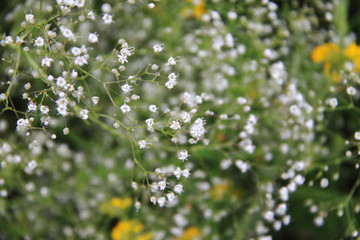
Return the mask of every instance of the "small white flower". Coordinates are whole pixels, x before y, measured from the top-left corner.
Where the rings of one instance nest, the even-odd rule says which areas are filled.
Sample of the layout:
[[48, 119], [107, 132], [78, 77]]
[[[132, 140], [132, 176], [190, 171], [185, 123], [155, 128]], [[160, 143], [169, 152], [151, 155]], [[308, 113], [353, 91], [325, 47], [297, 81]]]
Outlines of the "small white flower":
[[45, 106], [46, 105], [41, 105], [39, 108], [41, 113], [44, 114], [48, 114], [49, 112], [49, 107]]
[[96, 104], [97, 106], [97, 104], [99, 101], [99, 97], [97, 96], [93, 96], [91, 99], [95, 106]]
[[179, 121], [172, 121], [170, 125], [170, 128], [174, 130], [177, 130], [181, 129], [181, 125], [180, 125]]
[[241, 160], [237, 160], [235, 163], [236, 166], [240, 169], [242, 173], [245, 173], [250, 167], [251, 166], [247, 163]]
[[174, 176], [178, 179], [181, 177], [182, 171], [179, 167], [177, 168], [173, 171]]
[[188, 178], [191, 174], [189, 169], [185, 169], [183, 170], [182, 171], [182, 175], [183, 177]]
[[171, 65], [176, 65], [176, 62], [174, 58], [172, 57], [171, 56], [168, 60], [168, 64]]
[[25, 20], [31, 24], [34, 24], [35, 20], [34, 19], [34, 15], [32, 14], [26, 14], [25, 16]]
[[153, 3], [149, 3], [148, 5], [148, 9], [149, 8], [151, 9], [155, 7], [155, 4]]
[[164, 206], [166, 201], [165, 197], [161, 197], [157, 199], [157, 200], [159, 207], [163, 207]]
[[154, 124], [154, 119], [152, 118], [148, 118], [150, 119], [145, 120], [145, 124], [146, 123], [148, 128], [152, 128]]
[[34, 170], [37, 166], [37, 164], [35, 160], [31, 160], [27, 165], [30, 169], [30, 170]]
[[87, 58], [84, 56], [79, 56], [75, 58], [74, 63], [74, 64], [79, 66], [83, 66], [88, 64]]
[[183, 161], [187, 160], [188, 156], [189, 156], [187, 150], [180, 150], [179, 152], [178, 150], [177, 156], [179, 160]]
[[156, 113], [158, 109], [156, 105], [151, 105], [148, 107], [149, 111]]
[[112, 15], [105, 13], [102, 18], [105, 24], [111, 24], [113, 22]]
[[163, 51], [164, 47], [163, 48], [163, 44], [157, 44], [153, 46], [153, 49], [155, 53], [159, 53], [159, 52]]
[[65, 79], [62, 77], [58, 77], [56, 83], [57, 86], [61, 88], [64, 88], [65, 87], [67, 83]]
[[90, 33], [88, 37], [88, 41], [91, 43], [95, 43], [98, 42], [98, 34], [94, 33]]
[[174, 191], [175, 192], [180, 195], [181, 195], [181, 194], [183, 191], [183, 185], [182, 184], [178, 184], [176, 185], [175, 185], [173, 189]]
[[33, 102], [29, 102], [28, 107], [28, 111], [36, 111], [37, 109], [37, 105]]
[[131, 110], [130, 106], [126, 105], [128, 104], [123, 104], [120, 108], [120, 109], [124, 114], [130, 112]]
[[85, 5], [85, 0], [75, 0], [75, 6], [77, 6], [79, 8], [83, 8]]
[[138, 142], [140, 150], [141, 149], [148, 148], [147, 144], [149, 144], [145, 141], [147, 140], [141, 140], [139, 141]]
[[160, 190], [163, 191], [166, 187], [166, 181], [159, 181], [157, 184]]
[[77, 47], [72, 47], [71, 49], [71, 53], [75, 56], [79, 56], [81, 53], [81, 49]]
[[63, 130], [63, 134], [66, 135], [68, 135], [70, 131], [70, 129], [68, 128], [64, 128]]
[[356, 132], [355, 132], [354, 136], [356, 140], [360, 140], [360, 132], [358, 131]]
[[132, 86], [130, 86], [130, 85], [126, 83], [126, 85], [125, 83], [122, 87], [121, 85], [122, 92], [123, 91], [126, 93], [130, 93], [132, 90]]
[[45, 58], [43, 58], [41, 62], [41, 66], [44, 67], [44, 64], [46, 67], [50, 67], [52, 62], [54, 61], [54, 60], [45, 56]]
[[182, 121], [185, 123], [190, 123], [191, 119], [191, 115], [190, 114], [186, 112], [182, 112], [182, 116], [180, 117], [182, 117]]
[[346, 89], [348, 95], [353, 96], [355, 95], [357, 91], [354, 87], [351, 86]]
[[116, 56], [118, 56], [118, 62], [120, 62], [121, 64], [125, 64], [123, 63], [128, 62], [127, 57], [129, 56], [122, 54]]
[[73, 32], [68, 28], [61, 26], [60, 25], [60, 30], [64, 37], [71, 41], [75, 40], [75, 36]]
[[35, 42], [34, 46], [41, 47], [44, 45], [44, 39], [41, 37], [37, 37], [35, 41]]
[[85, 109], [81, 109], [79, 113], [80, 118], [84, 119], [82, 120], [87, 120], [88, 118], [88, 113], [89, 111]]
[[328, 187], [329, 183], [329, 180], [326, 178], [322, 178], [320, 182], [320, 186], [321, 188], [325, 188]]
[[338, 104], [338, 102], [336, 98], [329, 98], [327, 102], [328, 102], [328, 103], [332, 109], [335, 109]]
[[155, 196], [151, 196], [153, 197], [150, 197], [150, 202], [154, 204], [155, 205], [157, 201], [156, 197]]
[[171, 202], [175, 200], [176, 198], [176, 197], [173, 192], [169, 192], [171, 193], [167, 193], [166, 195], [168, 199], [169, 202]]
[[26, 83], [24, 86], [25, 89], [28, 90], [31, 88], [31, 84], [30, 83]]

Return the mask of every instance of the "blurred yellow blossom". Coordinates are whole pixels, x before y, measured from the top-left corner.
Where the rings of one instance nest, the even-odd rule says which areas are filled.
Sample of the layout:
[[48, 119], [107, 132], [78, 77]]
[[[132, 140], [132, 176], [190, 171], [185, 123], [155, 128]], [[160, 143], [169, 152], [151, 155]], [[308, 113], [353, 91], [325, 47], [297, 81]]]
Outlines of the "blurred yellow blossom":
[[115, 197], [110, 200], [111, 201], [106, 201], [101, 204], [100, 211], [111, 216], [116, 215], [127, 209], [132, 206], [133, 202], [133, 200], [129, 197], [123, 198]]
[[144, 233], [140, 232], [145, 228], [143, 224], [135, 220], [131, 220], [127, 221], [123, 220], [125, 221], [119, 221], [115, 227], [113, 229], [111, 235], [112, 240], [151, 240], [152, 238], [152, 234], [148, 232]]
[[311, 60], [316, 63], [329, 62], [331, 62], [334, 57], [336, 58], [339, 55], [340, 49], [338, 46], [332, 43], [325, 43], [325, 44], [317, 46], [312, 52], [311, 55]]
[[194, 227], [190, 227], [188, 228], [184, 231], [183, 235], [175, 239], [178, 240], [196, 240], [201, 239], [200, 236], [201, 238], [201, 233], [199, 229], [200, 228]]
[[120, 209], [123, 210], [131, 206], [132, 204], [132, 199], [129, 197], [122, 199], [116, 197], [111, 199], [111, 204], [112, 206]]
[[333, 43], [326, 43], [315, 47], [311, 54], [311, 60], [316, 63], [324, 63], [323, 69], [325, 74], [329, 77], [335, 82], [338, 83], [340, 80], [339, 68], [341, 68], [345, 61], [351, 61], [354, 65], [353, 71], [360, 71], [360, 47], [355, 44], [357, 43], [352, 43], [348, 45], [345, 49], [341, 50], [339, 46]]
[[197, 19], [200, 20], [203, 15], [207, 12], [205, 8], [205, 4], [204, 0], [187, 0], [185, 1], [192, 4], [192, 6], [190, 7], [186, 7], [182, 9], [181, 13], [184, 17], [188, 17], [192, 16]]

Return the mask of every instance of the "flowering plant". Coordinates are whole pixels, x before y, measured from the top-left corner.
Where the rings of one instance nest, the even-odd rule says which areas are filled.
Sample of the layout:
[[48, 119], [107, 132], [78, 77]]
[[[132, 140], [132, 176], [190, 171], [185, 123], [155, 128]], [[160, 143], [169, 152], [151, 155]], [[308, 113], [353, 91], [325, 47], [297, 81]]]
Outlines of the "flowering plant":
[[[315, 1], [306, 5], [293, 1], [276, 3], [268, 0], [226, 1], [153, 1], [17, 0], [6, 5], [9, 11], [4, 19], [8, 24], [2, 27], [1, 50], [2, 57], [0, 91], [0, 215], [0, 239], [40, 239], [44, 238], [85, 239], [263, 239], [296, 238], [300, 239], [358, 237], [360, 204], [359, 199], [359, 151], [360, 131], [357, 125], [359, 118], [359, 51], [354, 34], [349, 34], [344, 28], [346, 1]], [[319, 63], [324, 63], [323, 72]]]

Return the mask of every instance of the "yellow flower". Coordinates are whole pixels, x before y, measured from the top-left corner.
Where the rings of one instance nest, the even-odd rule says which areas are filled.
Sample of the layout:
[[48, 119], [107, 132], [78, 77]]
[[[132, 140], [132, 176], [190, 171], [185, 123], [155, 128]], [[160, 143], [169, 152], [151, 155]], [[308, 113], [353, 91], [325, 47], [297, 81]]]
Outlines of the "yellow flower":
[[346, 57], [353, 61], [356, 67], [355, 71], [356, 70], [359, 71], [360, 69], [360, 47], [355, 44], [357, 43], [352, 43], [344, 49], [344, 53]]
[[196, 227], [190, 227], [188, 228], [187, 228], [181, 237], [176, 238], [176, 240], [191, 240], [200, 239], [201, 235], [201, 234], [200, 230]]
[[312, 52], [311, 55], [311, 60], [316, 63], [326, 62], [330, 62], [333, 58], [335, 58], [339, 55], [340, 47], [332, 43], [325, 43], [325, 44], [317, 46]]
[[205, 5], [206, 4], [201, 1], [199, 4], [195, 5], [194, 9], [193, 10], [193, 16], [197, 19], [199, 20], [206, 12]]
[[185, 1], [193, 5], [193, 7], [192, 8], [188, 7], [183, 8], [181, 12], [181, 15], [185, 17], [190, 17], [191, 15], [195, 18], [199, 20], [203, 15], [207, 12], [205, 8], [205, 4], [204, 0], [197, 0], [195, 1], [191, 0], [187, 0]]
[[111, 236], [112, 240], [149, 240], [153, 239], [151, 233], [147, 233], [139, 235], [140, 232], [144, 229], [144, 225], [141, 223], [135, 220], [130, 220], [128, 221], [119, 221], [115, 227], [112, 230]]
[[122, 210], [123, 210], [131, 206], [132, 204], [132, 199], [128, 197], [123, 199], [116, 197], [111, 199], [111, 205], [116, 208], [118, 208]]
[[356, 43], [352, 42], [354, 43], [349, 44], [349, 46], [347, 46], [344, 50], [345, 56], [352, 60], [356, 60], [355, 59], [360, 57], [360, 47], [356, 45]]

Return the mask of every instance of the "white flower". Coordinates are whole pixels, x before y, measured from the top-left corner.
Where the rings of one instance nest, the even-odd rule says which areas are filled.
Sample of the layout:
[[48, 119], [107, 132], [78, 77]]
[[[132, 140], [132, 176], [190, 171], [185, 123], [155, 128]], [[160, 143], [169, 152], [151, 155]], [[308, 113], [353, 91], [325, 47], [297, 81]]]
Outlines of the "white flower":
[[94, 33], [90, 33], [88, 37], [88, 41], [91, 43], [95, 43], [98, 42], [98, 34]]
[[128, 62], [127, 57], [127, 55], [121, 54], [116, 56], [118, 56], [118, 62], [120, 62], [121, 64], [125, 64], [123, 63]]
[[145, 141], [147, 140], [141, 140], [139, 141], [138, 142], [140, 150], [141, 149], [148, 148], [147, 145], [148, 144], [150, 144]]
[[25, 16], [25, 20], [31, 24], [35, 23], [34, 22], [34, 15], [32, 14], [26, 14]]
[[58, 77], [56, 83], [57, 86], [61, 88], [64, 88], [65, 87], [67, 83], [65, 79], [62, 77]]
[[348, 95], [354, 96], [355, 95], [357, 91], [354, 87], [351, 86], [346, 89]]
[[332, 109], [335, 109], [338, 104], [337, 98], [329, 98], [331, 99], [327, 99], [327, 103], [331, 106]]
[[147, 123], [148, 128], [152, 128], [152, 127], [154, 124], [154, 119], [152, 118], [148, 118], [150, 119], [145, 120], [146, 125]]
[[154, 196], [153, 195], [150, 199], [150, 202], [154, 204], [155, 205], [157, 201], [156, 197]]
[[37, 37], [35, 41], [35, 42], [34, 46], [41, 47], [44, 45], [44, 39], [41, 37]]
[[250, 167], [251, 166], [247, 163], [241, 160], [237, 160], [235, 163], [236, 166], [240, 169], [242, 173], [245, 173]]
[[130, 86], [130, 85], [126, 83], [126, 85], [125, 83], [122, 87], [121, 85], [122, 92], [123, 91], [126, 93], [130, 93], [132, 90], [132, 86]]
[[79, 8], [83, 8], [85, 5], [85, 0], [75, 0], [75, 6], [77, 6]]
[[128, 104], [123, 104], [120, 108], [120, 109], [124, 114], [130, 112], [131, 110], [130, 106], [126, 105]]
[[179, 160], [183, 161], [187, 160], [188, 156], [189, 156], [187, 150], [180, 150], [179, 152], [178, 150], [177, 156]]
[[175, 185], [173, 189], [174, 191], [175, 192], [180, 195], [181, 195], [181, 194], [183, 191], [183, 185], [182, 184], [178, 184], [176, 185]]
[[161, 197], [157, 199], [157, 201], [159, 205], [159, 207], [163, 207], [166, 201], [165, 197]]
[[186, 112], [182, 112], [182, 116], [181, 116], [184, 123], [190, 123], [191, 119], [191, 115], [190, 114]]
[[205, 133], [205, 128], [203, 126], [204, 123], [202, 119], [198, 118], [195, 122], [191, 127], [189, 132], [192, 137], [198, 140], [203, 138]]
[[163, 44], [157, 44], [153, 46], [153, 49], [155, 53], [159, 53], [159, 52], [163, 51], [164, 47], [163, 48]]
[[71, 49], [71, 53], [75, 56], [79, 56], [81, 53], [81, 49], [77, 47], [72, 47]]
[[39, 107], [41, 113], [44, 114], [48, 114], [49, 110], [49, 107], [42, 105]]
[[159, 181], [157, 184], [160, 190], [163, 191], [166, 187], [166, 181]]
[[88, 64], [88, 62], [85, 56], [79, 56], [75, 58], [74, 63], [76, 65], [82, 66]]
[[96, 104], [97, 106], [97, 104], [99, 101], [99, 97], [97, 96], [93, 96], [91, 99], [95, 106]]
[[29, 102], [28, 107], [28, 111], [36, 111], [37, 109], [37, 105], [33, 102]]
[[105, 24], [111, 24], [113, 22], [112, 17], [112, 15], [105, 13], [102, 18]]
[[321, 188], [325, 188], [328, 187], [329, 183], [329, 180], [326, 178], [322, 178], [320, 182], [320, 186]]
[[46, 57], [42, 59], [41, 64], [42, 68], [45, 64], [46, 67], [50, 67], [52, 62], [53, 62], [53, 59], [49, 58], [45, 56]]
[[176, 198], [176, 197], [173, 192], [169, 192], [171, 193], [167, 193], [166, 195], [168, 199], [169, 202], [171, 202], [175, 200]]
[[170, 125], [170, 128], [174, 130], [178, 130], [181, 129], [180, 123], [177, 121], [172, 121]]
[[0, 96], [0, 101], [6, 101], [7, 98], [5, 93], [1, 93]]
[[151, 105], [148, 107], [149, 111], [154, 112], [154, 113], [157, 112], [158, 109], [156, 105]]
[[182, 171], [182, 176], [186, 178], [188, 178], [191, 174], [190, 175], [190, 170], [189, 169], [185, 169], [183, 170]]
[[176, 62], [174, 58], [172, 57], [171, 56], [168, 60], [168, 64], [171, 65], [176, 65]]
[[27, 165], [28, 166], [30, 170], [34, 170], [37, 166], [37, 164], [35, 160], [31, 160]]
[[79, 113], [80, 118], [84, 119], [82, 120], [87, 120], [88, 118], [88, 113], [89, 111], [85, 109], [81, 109]]
[[354, 136], [356, 140], [360, 140], [360, 132], [358, 131], [356, 132], [355, 132]]
[[181, 177], [182, 172], [180, 168], [179, 167], [177, 168], [173, 171], [174, 176], [178, 179]]
[[68, 28], [61, 26], [60, 25], [60, 30], [64, 37], [71, 41], [73, 41], [75, 38], [75, 36], [73, 32]]

